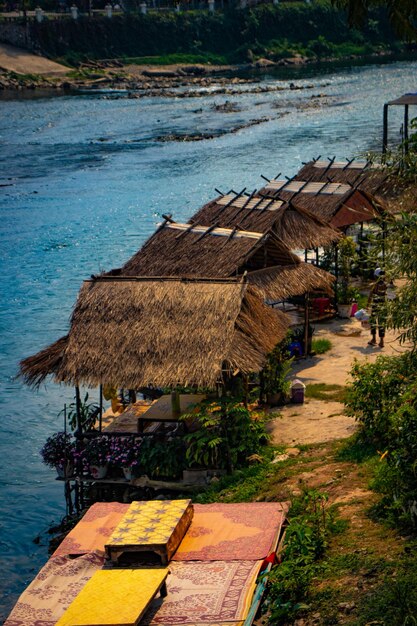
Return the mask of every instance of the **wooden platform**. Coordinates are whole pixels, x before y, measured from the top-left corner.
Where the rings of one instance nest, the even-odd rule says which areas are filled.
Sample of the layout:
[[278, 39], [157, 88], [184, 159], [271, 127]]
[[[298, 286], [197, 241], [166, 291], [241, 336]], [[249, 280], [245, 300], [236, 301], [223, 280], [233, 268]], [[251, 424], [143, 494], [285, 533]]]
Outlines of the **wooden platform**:
[[162, 597], [167, 596], [166, 581], [169, 572], [167, 568], [153, 569], [125, 569], [103, 570], [96, 572], [81, 591], [55, 626], [137, 626], [155, 596], [160, 592]]
[[105, 547], [106, 552], [113, 562], [119, 564], [123, 553], [133, 553], [138, 560], [147, 560], [153, 555], [158, 555], [162, 564], [167, 564], [178, 547], [184, 536], [191, 522], [193, 515], [193, 508], [191, 500], [173, 500], [169, 501], [157, 501], [133, 502], [119, 524], [114, 531]]

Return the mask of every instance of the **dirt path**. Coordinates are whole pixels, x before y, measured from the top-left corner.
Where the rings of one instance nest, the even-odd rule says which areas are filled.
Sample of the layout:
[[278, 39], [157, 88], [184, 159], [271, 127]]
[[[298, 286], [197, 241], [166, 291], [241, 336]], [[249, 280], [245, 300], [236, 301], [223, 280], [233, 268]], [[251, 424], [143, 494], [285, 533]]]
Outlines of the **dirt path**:
[[35, 55], [25, 50], [3, 43], [0, 46], [0, 68], [20, 74], [37, 74], [47, 76], [64, 76], [69, 70], [69, 68], [49, 60], [43, 57]]
[[[398, 354], [402, 350], [396, 339], [396, 335], [391, 331], [387, 331], [386, 346], [383, 350], [367, 345], [371, 334], [363, 329], [355, 319], [349, 320], [334, 320], [316, 325], [314, 338], [328, 338], [332, 343], [332, 349], [323, 355], [297, 361], [293, 367], [293, 377], [306, 383], [320, 383], [344, 385], [348, 382], [349, 372], [354, 359], [374, 361], [379, 354]], [[307, 444], [323, 442], [349, 437], [355, 430], [355, 419], [344, 415], [344, 405], [339, 402], [329, 402], [307, 399], [303, 405], [289, 404], [275, 411], [279, 416], [270, 423], [270, 432], [273, 444]]]

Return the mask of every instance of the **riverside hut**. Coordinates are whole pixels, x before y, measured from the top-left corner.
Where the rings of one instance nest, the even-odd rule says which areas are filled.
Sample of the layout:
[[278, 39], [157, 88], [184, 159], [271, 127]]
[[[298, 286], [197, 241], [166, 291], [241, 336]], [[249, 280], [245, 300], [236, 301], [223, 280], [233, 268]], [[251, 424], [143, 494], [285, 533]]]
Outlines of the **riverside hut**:
[[228, 277], [256, 269], [278, 265], [292, 265], [299, 262], [298, 257], [282, 244], [272, 232], [265, 233], [243, 230], [236, 228], [223, 228], [216, 226], [203, 226], [195, 224], [180, 224], [171, 220], [165, 222], [148, 240], [144, 245], [118, 272], [123, 276], [191, 276]]
[[385, 208], [386, 203], [395, 196], [395, 188], [392, 184], [391, 175], [383, 168], [379, 164], [374, 164], [369, 161], [353, 160], [338, 161], [332, 157], [326, 160], [315, 159], [305, 164], [295, 176], [295, 180], [300, 180], [314, 182], [329, 182], [349, 185], [354, 188], [371, 197], [376, 202]]
[[154, 385], [159, 387], [192, 386], [214, 387], [224, 371], [248, 373], [260, 371], [264, 366], [267, 354], [284, 338], [288, 327], [288, 318], [282, 313], [266, 306], [257, 290], [242, 279], [211, 280], [198, 278], [193, 280], [135, 277], [128, 278], [101, 277], [84, 282], [71, 318], [69, 333], [45, 349], [21, 362], [21, 374], [28, 385], [39, 386], [49, 374], [58, 382], [74, 385], [98, 386], [103, 383], [133, 389]]
[[291, 179], [289, 180], [270, 180], [264, 188], [263, 192], [274, 198], [289, 202], [295, 207], [307, 211], [334, 228], [343, 230], [352, 225], [373, 220], [381, 214], [381, 207], [371, 196], [347, 183], [331, 182], [327, 180], [317, 181]]
[[236, 228], [226, 228], [188, 224], [180, 224], [170, 221], [165, 223], [121, 269], [113, 270], [112, 274], [123, 276], [194, 276], [205, 275], [211, 277], [230, 277], [247, 273], [247, 281], [254, 284], [263, 292], [265, 299], [276, 302], [292, 296], [299, 296], [314, 290], [332, 293], [334, 277], [328, 273], [312, 265], [303, 262], [280, 241], [273, 231], [264, 234], [251, 231], [243, 231]]
[[300, 207], [288, 202], [255, 192], [250, 194], [231, 192], [219, 197], [203, 206], [200, 210], [195, 213], [190, 222], [209, 226], [215, 224], [227, 228], [238, 228], [253, 230], [262, 233], [272, 232], [284, 245], [291, 249], [310, 249], [327, 246], [337, 241], [341, 234], [317, 216]]

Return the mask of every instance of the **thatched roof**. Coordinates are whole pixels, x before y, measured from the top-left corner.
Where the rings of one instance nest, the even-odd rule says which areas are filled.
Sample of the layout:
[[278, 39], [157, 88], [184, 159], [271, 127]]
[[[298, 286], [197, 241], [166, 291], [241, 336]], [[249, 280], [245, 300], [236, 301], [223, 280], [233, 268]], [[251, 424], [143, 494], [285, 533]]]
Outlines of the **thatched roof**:
[[[201, 279], [192, 280], [131, 278], [101, 278], [83, 283], [72, 317], [69, 335], [48, 348], [21, 362], [21, 373], [28, 384], [37, 385], [49, 374], [53, 374], [57, 382], [95, 386], [101, 383], [109, 383], [126, 388], [138, 388], [151, 385], [159, 387], [181, 385], [214, 387], [226, 363], [231, 369], [248, 373], [262, 369], [267, 355], [284, 336], [288, 327], [288, 318], [267, 307], [256, 289], [241, 280], [212, 281]], [[60, 349], [59, 359], [56, 354], [58, 345]]]
[[311, 291], [323, 291], [329, 294], [333, 293], [334, 276], [323, 270], [307, 263], [300, 262], [298, 265], [288, 266], [279, 266], [255, 271], [248, 274], [248, 282], [259, 288], [266, 300], [273, 301], [280, 301], [292, 296], [304, 294]]
[[389, 200], [396, 196], [398, 192], [394, 179], [387, 171], [379, 166], [368, 161], [361, 161], [357, 160], [340, 162], [333, 159], [326, 160], [314, 160], [307, 163], [302, 167], [295, 177], [296, 180], [319, 181], [330, 181], [337, 183], [348, 184], [372, 196], [382, 202]]
[[268, 198], [258, 193], [240, 195], [231, 192], [210, 202], [204, 206], [191, 218], [190, 222], [207, 225], [211, 225], [216, 223], [225, 228], [239, 227], [265, 233], [272, 230], [279, 240], [289, 248], [295, 248], [300, 249], [326, 246], [337, 240], [339, 236], [338, 232], [316, 216], [303, 209], [286, 202], [272, 198]]
[[364, 192], [358, 190], [346, 183], [333, 183], [326, 181], [318, 182], [292, 179], [288, 180], [272, 180], [264, 187], [263, 192], [289, 203], [296, 208], [307, 211], [326, 223], [338, 228], [365, 221], [370, 221], [379, 215], [379, 210], [373, 200]]
[[229, 277], [243, 272], [247, 269], [259, 269], [266, 265], [289, 264], [294, 263], [294, 255], [273, 236], [250, 231], [167, 222], [163, 225], [121, 269], [119, 275], [124, 276], [188, 276]]
[[61, 364], [65, 349], [68, 343], [68, 335], [67, 334], [36, 354], [23, 360], [20, 364], [20, 374], [28, 385], [37, 387], [43, 382], [48, 375], [56, 372]]

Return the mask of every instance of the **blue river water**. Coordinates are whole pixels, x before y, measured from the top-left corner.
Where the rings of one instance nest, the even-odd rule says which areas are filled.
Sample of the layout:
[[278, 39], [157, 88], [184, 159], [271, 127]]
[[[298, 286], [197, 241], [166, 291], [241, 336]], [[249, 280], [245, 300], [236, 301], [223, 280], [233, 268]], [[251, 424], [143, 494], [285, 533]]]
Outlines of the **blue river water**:
[[[283, 91], [222, 96], [211, 92], [200, 98], [165, 98], [123, 99], [83, 96], [43, 97], [0, 100], [0, 232], [1, 286], [0, 311], [1, 342], [0, 365], [0, 551], [2, 563], [0, 614], [5, 616], [19, 594], [47, 559], [47, 528], [65, 514], [63, 487], [40, 461], [39, 450], [48, 435], [62, 428], [62, 417], [57, 416], [64, 403], [72, 400], [73, 390], [50, 383], [34, 392], [15, 379], [20, 359], [32, 354], [64, 334], [81, 281], [94, 273], [120, 266], [152, 232], [164, 212], [172, 212], [176, 220], [184, 220], [215, 194], [214, 187], [223, 190], [262, 187], [261, 175], [294, 174], [303, 162], [319, 155], [346, 158], [380, 147], [382, 134], [382, 106], [385, 101], [417, 89], [417, 61], [404, 61], [382, 65], [342, 66], [302, 70], [284, 79], [278, 74], [263, 75], [261, 85], [282, 85]], [[229, 131], [249, 121], [263, 119], [263, 123], [199, 142], [157, 141], [157, 137], [182, 133]], [[224, 113], [213, 108], [227, 99], [241, 107], [236, 113]], [[392, 140], [399, 140], [400, 110], [392, 113]], [[307, 89], [289, 89], [290, 83]]]

